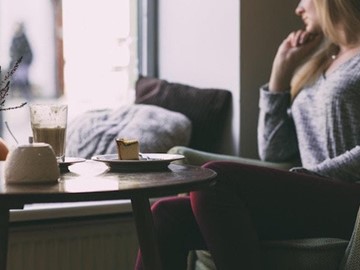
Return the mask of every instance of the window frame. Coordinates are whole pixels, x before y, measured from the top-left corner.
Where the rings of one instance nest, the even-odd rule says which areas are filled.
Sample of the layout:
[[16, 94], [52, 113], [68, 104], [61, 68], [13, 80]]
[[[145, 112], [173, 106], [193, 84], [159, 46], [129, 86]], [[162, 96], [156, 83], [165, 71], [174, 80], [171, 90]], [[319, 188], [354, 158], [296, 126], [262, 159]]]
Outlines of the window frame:
[[148, 76], [157, 77], [158, 75], [158, 0], [138, 0], [138, 57], [139, 61], [138, 66], [139, 74]]

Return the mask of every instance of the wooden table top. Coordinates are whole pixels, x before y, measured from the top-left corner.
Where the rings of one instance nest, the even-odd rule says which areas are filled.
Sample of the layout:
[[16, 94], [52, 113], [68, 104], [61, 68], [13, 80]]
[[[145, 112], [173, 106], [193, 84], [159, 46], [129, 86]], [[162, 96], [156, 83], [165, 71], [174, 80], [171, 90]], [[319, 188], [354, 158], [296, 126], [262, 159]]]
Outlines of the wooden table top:
[[146, 198], [165, 196], [199, 189], [214, 184], [216, 173], [211, 170], [193, 166], [170, 164], [167, 171], [141, 172], [110, 172], [108, 167], [105, 164], [94, 161], [88, 160], [86, 162], [75, 164], [69, 167], [70, 171], [61, 175], [60, 179], [56, 183], [44, 184], [6, 184], [1, 178], [0, 185], [0, 204], [2, 207], [19, 208], [28, 203], [51, 202], [97, 201], [98, 200], [128, 199], [140, 196], [148, 197]]

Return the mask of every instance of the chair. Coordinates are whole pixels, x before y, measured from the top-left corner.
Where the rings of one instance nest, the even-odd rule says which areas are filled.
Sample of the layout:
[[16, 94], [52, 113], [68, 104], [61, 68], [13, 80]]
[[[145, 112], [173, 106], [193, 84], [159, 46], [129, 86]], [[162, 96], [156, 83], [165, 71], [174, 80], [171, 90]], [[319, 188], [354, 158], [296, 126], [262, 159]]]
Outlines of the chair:
[[[359, 211], [352, 237], [349, 241], [343, 239], [331, 238], [320, 238], [280, 241], [266, 241], [261, 243], [264, 259], [270, 270], [360, 270], [360, 258], [357, 254], [360, 249], [360, 211]], [[287, 163], [272, 163], [226, 155], [217, 154], [201, 151], [186, 147], [181, 146], [177, 146], [170, 149], [167, 153], [184, 155], [185, 159], [181, 162], [192, 165], [200, 166], [208, 161], [215, 160], [225, 160], [272, 167], [286, 170], [293, 166], [293, 164]], [[190, 252], [188, 260], [188, 270], [217, 270], [208, 251], [200, 250]]]

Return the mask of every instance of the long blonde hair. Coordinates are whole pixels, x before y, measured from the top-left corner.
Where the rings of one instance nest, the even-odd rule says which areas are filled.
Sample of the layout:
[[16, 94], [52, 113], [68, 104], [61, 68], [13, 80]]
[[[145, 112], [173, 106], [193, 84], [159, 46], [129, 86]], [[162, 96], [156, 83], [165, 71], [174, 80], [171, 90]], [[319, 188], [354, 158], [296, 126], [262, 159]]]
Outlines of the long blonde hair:
[[[293, 100], [303, 87], [310, 85], [327, 69], [330, 64], [331, 58], [330, 56], [338, 50], [338, 44], [353, 44], [359, 42], [360, 26], [360, 0], [313, 0], [314, 4], [324, 36], [324, 41], [314, 53], [304, 63], [294, 75], [291, 86], [291, 93]], [[343, 31], [339, 31], [340, 28]]]

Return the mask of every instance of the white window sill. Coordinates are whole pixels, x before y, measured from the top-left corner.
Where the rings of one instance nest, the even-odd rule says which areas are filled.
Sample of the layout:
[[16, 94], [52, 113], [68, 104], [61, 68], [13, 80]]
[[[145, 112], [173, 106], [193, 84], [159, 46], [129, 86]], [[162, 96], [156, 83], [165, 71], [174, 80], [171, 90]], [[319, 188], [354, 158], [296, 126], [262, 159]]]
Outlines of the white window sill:
[[[115, 214], [132, 214], [132, 207], [130, 199], [126, 200], [97, 201], [60, 203], [46, 203], [28, 204], [24, 206], [24, 209], [10, 209], [10, 222], [16, 222], [54, 219], [74, 217], [80, 217]], [[160, 198], [150, 198], [150, 204], [153, 203]]]
[[10, 222], [29, 221], [37, 220], [52, 219], [72, 217], [80, 217], [97, 215], [114, 214], [127, 214], [132, 212], [131, 200], [117, 200], [115, 201], [80, 202], [72, 203], [55, 203], [33, 204], [25, 205], [24, 209], [14, 209], [10, 210]]

